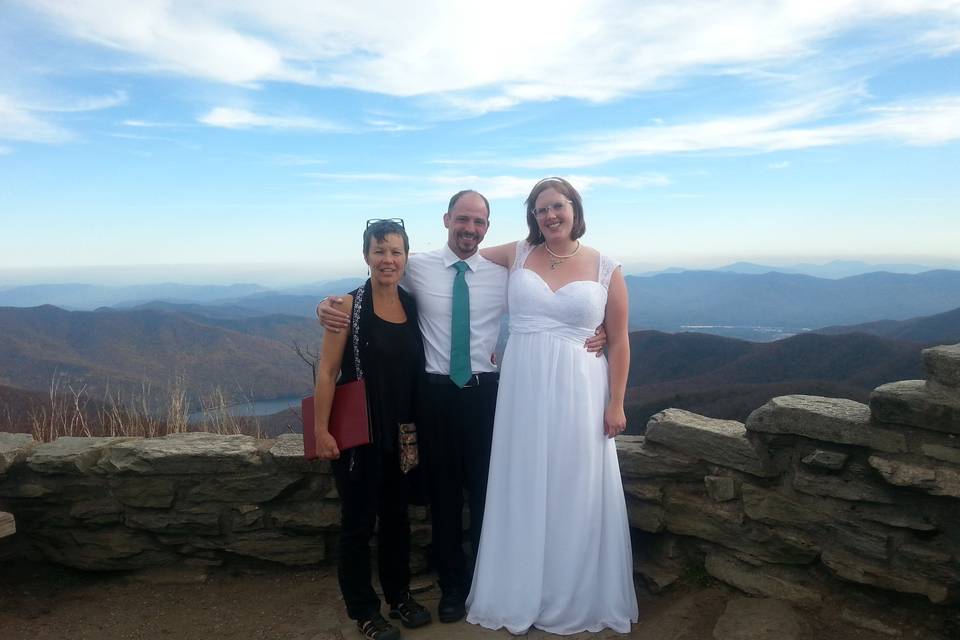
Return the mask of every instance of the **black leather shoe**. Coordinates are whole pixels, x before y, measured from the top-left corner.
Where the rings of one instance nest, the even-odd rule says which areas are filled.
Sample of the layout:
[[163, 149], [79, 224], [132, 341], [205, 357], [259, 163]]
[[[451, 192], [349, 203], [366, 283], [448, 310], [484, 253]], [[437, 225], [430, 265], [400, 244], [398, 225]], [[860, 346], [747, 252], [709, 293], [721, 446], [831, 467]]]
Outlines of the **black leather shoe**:
[[438, 617], [441, 622], [446, 623], [452, 623], [461, 620], [465, 615], [465, 599], [461, 592], [456, 590], [444, 591], [441, 596], [438, 608]]
[[365, 640], [400, 640], [401, 636], [399, 629], [393, 626], [377, 612], [369, 618], [358, 620], [356, 622], [358, 629]]
[[416, 628], [428, 624], [431, 620], [431, 615], [429, 611], [421, 605], [407, 592], [402, 595], [399, 602], [390, 607], [389, 617], [393, 619], [399, 619], [404, 627], [411, 628]]

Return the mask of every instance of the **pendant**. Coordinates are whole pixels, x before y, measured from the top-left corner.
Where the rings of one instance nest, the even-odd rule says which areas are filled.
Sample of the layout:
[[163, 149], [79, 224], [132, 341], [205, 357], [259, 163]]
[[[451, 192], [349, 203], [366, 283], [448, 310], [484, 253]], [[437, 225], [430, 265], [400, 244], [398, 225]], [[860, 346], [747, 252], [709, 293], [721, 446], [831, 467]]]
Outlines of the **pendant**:
[[550, 262], [550, 268], [551, 270], [555, 270], [560, 264], [562, 264], [563, 260], [555, 259], [551, 259]]

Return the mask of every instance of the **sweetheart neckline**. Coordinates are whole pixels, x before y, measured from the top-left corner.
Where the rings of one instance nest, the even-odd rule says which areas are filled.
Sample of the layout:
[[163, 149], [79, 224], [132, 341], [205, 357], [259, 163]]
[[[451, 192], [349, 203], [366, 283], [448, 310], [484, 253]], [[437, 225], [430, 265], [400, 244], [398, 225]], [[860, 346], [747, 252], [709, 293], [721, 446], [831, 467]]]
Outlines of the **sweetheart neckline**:
[[591, 283], [596, 284], [602, 287], [601, 282], [594, 280], [575, 280], [567, 283], [554, 290], [550, 286], [540, 274], [533, 270], [525, 267], [520, 267], [520, 270], [528, 272], [534, 275], [547, 289], [551, 294], [556, 295], [558, 292], [571, 285], [579, 283]]

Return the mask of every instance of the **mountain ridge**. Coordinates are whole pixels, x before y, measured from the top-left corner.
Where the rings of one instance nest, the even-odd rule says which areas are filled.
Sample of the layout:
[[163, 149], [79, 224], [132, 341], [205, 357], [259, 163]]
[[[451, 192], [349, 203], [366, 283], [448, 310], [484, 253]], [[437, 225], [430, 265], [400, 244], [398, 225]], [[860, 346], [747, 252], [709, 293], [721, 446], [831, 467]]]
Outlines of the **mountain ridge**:
[[181, 314], [153, 310], [100, 312], [69, 311], [50, 305], [30, 308], [0, 308], [0, 384], [41, 391], [48, 389], [54, 376], [60, 376], [65, 385], [86, 386], [92, 396], [102, 395], [110, 389], [138, 389], [145, 383], [154, 385], [160, 394], [174, 383], [177, 376], [185, 376], [196, 397], [212, 393], [219, 387], [229, 394], [240, 393], [263, 399], [307, 393], [312, 387], [309, 370], [290, 346], [276, 339], [216, 326]]
[[926, 345], [959, 343], [960, 339], [960, 307], [946, 312], [902, 320], [881, 320], [855, 325], [843, 325], [826, 327], [816, 330], [815, 334], [834, 335], [849, 333], [863, 333], [891, 339], [907, 341]]

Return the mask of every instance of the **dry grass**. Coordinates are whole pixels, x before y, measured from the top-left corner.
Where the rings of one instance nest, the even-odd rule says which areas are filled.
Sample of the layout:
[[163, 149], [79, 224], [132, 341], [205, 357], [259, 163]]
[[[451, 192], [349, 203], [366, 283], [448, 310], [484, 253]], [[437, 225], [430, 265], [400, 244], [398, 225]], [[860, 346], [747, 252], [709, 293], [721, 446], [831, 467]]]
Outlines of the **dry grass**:
[[[186, 382], [183, 376], [177, 376], [171, 385], [161, 392], [155, 392], [149, 381], [144, 381], [138, 391], [107, 391], [101, 401], [94, 402], [84, 387], [76, 389], [71, 385], [63, 385], [61, 375], [54, 374], [49, 388], [48, 402], [30, 409], [27, 417], [33, 437], [39, 441], [50, 442], [64, 436], [81, 437], [103, 436], [156, 437], [191, 431], [198, 431], [227, 435], [249, 435], [259, 438], [264, 436], [259, 416], [232, 416], [230, 409], [239, 405], [253, 404], [252, 397], [241, 393], [231, 396], [219, 386], [210, 394], [199, 399], [201, 418], [196, 421], [190, 421], [190, 404], [187, 398]], [[13, 424], [13, 418], [8, 407], [6, 411], [7, 424]]]

